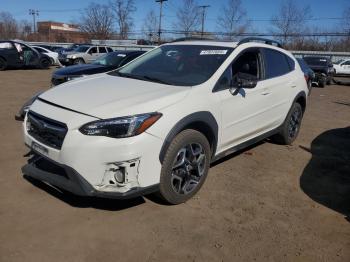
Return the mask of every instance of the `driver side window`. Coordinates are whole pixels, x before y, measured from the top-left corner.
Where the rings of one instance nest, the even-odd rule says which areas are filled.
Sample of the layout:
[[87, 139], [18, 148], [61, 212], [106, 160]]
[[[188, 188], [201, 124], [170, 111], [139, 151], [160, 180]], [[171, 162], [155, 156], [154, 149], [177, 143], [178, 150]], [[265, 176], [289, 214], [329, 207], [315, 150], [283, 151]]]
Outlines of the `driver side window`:
[[223, 90], [228, 89], [232, 87], [238, 86], [238, 82], [242, 79], [247, 80], [261, 80], [261, 66], [260, 60], [261, 62], [260, 56], [261, 57], [259, 49], [254, 49], [245, 51], [238, 56], [234, 61], [225, 71], [215, 86], [214, 91], [215, 92]]

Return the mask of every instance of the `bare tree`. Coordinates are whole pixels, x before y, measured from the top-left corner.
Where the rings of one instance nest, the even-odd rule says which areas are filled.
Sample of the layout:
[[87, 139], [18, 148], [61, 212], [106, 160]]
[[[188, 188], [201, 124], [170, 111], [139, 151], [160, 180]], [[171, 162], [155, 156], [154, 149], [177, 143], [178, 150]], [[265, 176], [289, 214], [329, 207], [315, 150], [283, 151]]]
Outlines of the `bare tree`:
[[92, 38], [101, 39], [108, 39], [113, 32], [113, 14], [111, 10], [108, 6], [94, 3], [91, 3], [83, 12], [79, 23], [80, 29], [84, 32], [88, 33]]
[[23, 20], [18, 23], [18, 25], [19, 37], [24, 40], [27, 40], [28, 36], [31, 34], [32, 30], [32, 23], [30, 21], [26, 20]]
[[12, 39], [17, 37], [18, 30], [18, 26], [17, 22], [11, 14], [7, 12], [0, 12], [0, 39]]
[[342, 18], [343, 23], [344, 31], [350, 34], [350, 6], [346, 8], [343, 13], [343, 20]]
[[134, 0], [113, 0], [111, 4], [113, 7], [113, 9], [118, 28], [119, 34], [122, 40], [123, 39], [127, 39], [131, 29], [134, 25], [132, 15], [136, 10]]
[[223, 32], [226, 36], [225, 38], [231, 39], [231, 40], [237, 37], [237, 35], [241, 34], [245, 32], [249, 26], [249, 22], [246, 19], [247, 14], [245, 9], [243, 8], [241, 0], [227, 0], [227, 3], [223, 5], [221, 9], [220, 14], [217, 19], [217, 23], [219, 30]]
[[146, 16], [143, 23], [142, 30], [142, 31], [146, 38], [147, 38], [151, 41], [156, 41], [157, 39], [157, 34], [159, 22], [158, 23], [158, 18], [154, 10], [151, 10]]
[[289, 43], [291, 39], [295, 39], [295, 37], [299, 38], [307, 31], [307, 27], [306, 23], [307, 19], [311, 18], [311, 10], [309, 6], [299, 7], [294, 0], [285, 0], [280, 6], [278, 14], [272, 17], [271, 23], [274, 28], [271, 31], [279, 36], [275, 37], [285, 45]]
[[182, 0], [182, 5], [177, 9], [176, 16], [176, 21], [173, 26], [177, 30], [184, 33], [184, 34], [187, 38], [189, 36], [191, 32], [198, 30], [200, 25], [200, 11], [198, 6], [194, 0]]

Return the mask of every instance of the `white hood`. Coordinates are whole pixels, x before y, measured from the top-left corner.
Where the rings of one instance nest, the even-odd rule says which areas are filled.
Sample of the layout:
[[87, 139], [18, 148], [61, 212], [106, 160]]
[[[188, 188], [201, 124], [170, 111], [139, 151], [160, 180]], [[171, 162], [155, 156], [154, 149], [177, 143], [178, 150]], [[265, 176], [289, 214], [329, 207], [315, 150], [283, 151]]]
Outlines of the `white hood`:
[[41, 98], [52, 103], [83, 113], [91, 115], [100, 118], [110, 118], [152, 112], [154, 112], [173, 104], [184, 98], [189, 91], [191, 87], [183, 87], [167, 85], [151, 82], [102, 74], [89, 76], [57, 86], [47, 91], [39, 96]]

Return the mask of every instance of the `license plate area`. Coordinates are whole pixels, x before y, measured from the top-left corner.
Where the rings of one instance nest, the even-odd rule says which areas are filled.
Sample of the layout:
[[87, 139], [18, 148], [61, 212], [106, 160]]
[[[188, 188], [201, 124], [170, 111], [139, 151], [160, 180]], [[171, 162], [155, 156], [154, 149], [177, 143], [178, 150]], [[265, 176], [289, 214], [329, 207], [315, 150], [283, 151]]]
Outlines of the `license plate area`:
[[43, 155], [48, 155], [48, 149], [41, 145], [33, 141], [31, 145], [32, 150]]

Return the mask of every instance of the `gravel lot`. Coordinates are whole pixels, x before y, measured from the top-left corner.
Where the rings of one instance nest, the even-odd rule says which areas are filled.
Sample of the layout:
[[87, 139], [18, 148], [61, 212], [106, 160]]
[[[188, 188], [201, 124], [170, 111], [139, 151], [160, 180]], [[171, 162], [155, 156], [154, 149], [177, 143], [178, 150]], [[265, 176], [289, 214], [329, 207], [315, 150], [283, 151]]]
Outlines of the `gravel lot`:
[[199, 193], [193, 200], [179, 206], [166, 206], [152, 197], [148, 197], [125, 201], [86, 199], [58, 193], [42, 183], [31, 182], [23, 178], [20, 169], [26, 160], [21, 156], [28, 151], [23, 144], [20, 123], [14, 120], [14, 115], [24, 101], [37, 91], [46, 89], [53, 69], [47, 70], [17, 70], [0, 72], [0, 125], [1, 150], [0, 159], [0, 261], [238, 261], [350, 261], [350, 86], [336, 85], [313, 89], [299, 138], [292, 146], [280, 146], [267, 141], [227, 158], [212, 166], [207, 181]]

